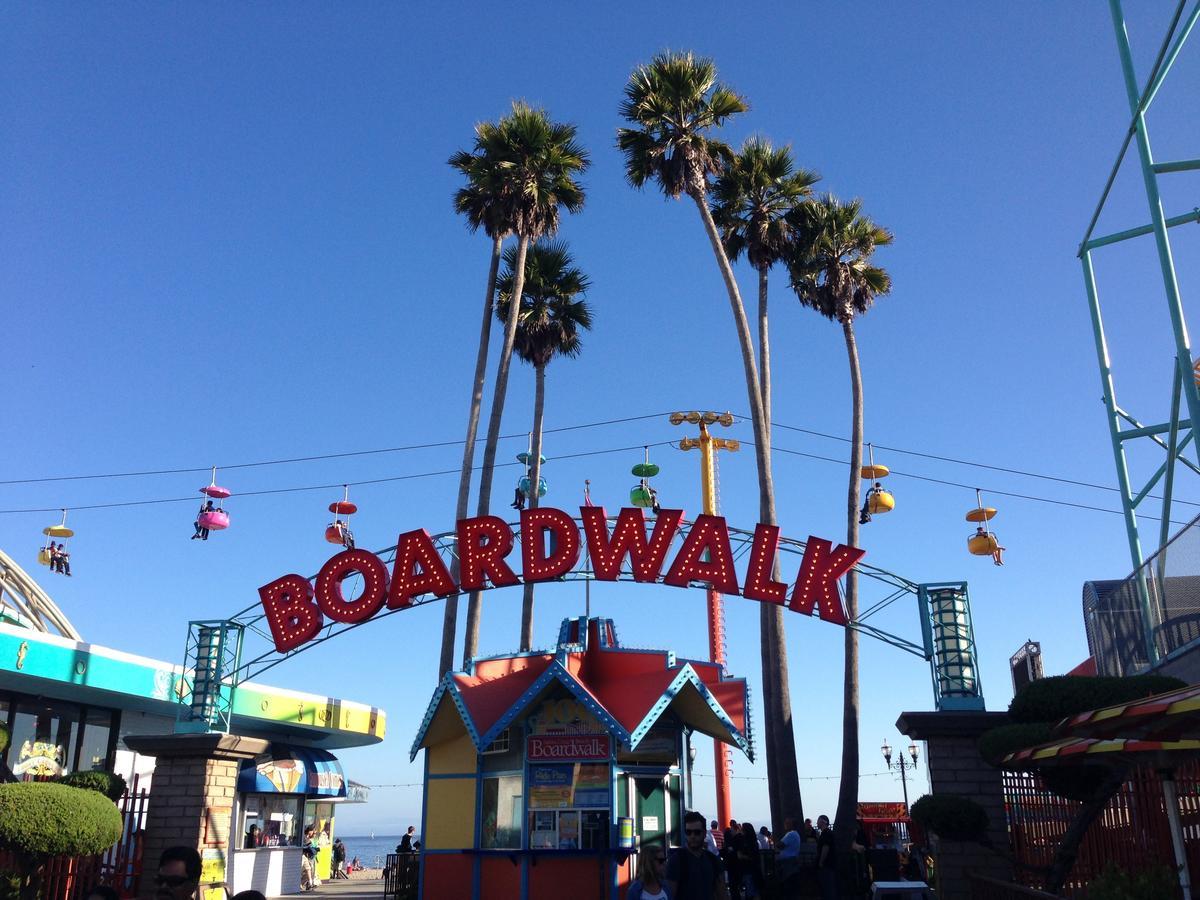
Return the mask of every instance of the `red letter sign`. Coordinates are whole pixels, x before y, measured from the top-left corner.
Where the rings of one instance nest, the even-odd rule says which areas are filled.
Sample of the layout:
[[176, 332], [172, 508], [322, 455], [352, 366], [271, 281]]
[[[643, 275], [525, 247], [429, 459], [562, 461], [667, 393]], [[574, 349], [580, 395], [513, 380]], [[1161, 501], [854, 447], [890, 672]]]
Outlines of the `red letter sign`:
[[[374, 554], [360, 549], [342, 551], [327, 561], [316, 578], [316, 595], [318, 606], [324, 614], [335, 621], [349, 623], [363, 622], [378, 612], [386, 600], [388, 588], [388, 575], [385, 564]], [[345, 600], [340, 583], [353, 572], [359, 572], [365, 581], [362, 595], [353, 601]]]
[[644, 513], [641, 508], [624, 508], [620, 512], [610, 540], [606, 524], [607, 516], [603, 507], [585, 506], [580, 508], [592, 566], [596, 580], [617, 581], [624, 556], [628, 553], [634, 580], [638, 582], [649, 583], [657, 580], [667, 551], [684, 512], [677, 509], [660, 509], [649, 542], [646, 537]]
[[845, 545], [839, 545], [831, 552], [832, 542], [820, 538], [809, 536], [789, 608], [804, 615], [811, 615], [815, 604], [820, 618], [835, 624], [845, 625], [847, 621], [835, 583], [866, 554], [864, 550]]
[[778, 526], [761, 524], [756, 526], [743, 594], [744, 598], [783, 605], [787, 599], [788, 586], [772, 578], [772, 571], [777, 554], [780, 530]]
[[310, 640], [318, 634], [324, 623], [323, 616], [313, 600], [313, 590], [308, 580], [296, 574], [289, 574], [259, 588], [260, 599], [278, 652], [285, 653]]
[[490, 580], [494, 587], [505, 587], [521, 583], [504, 559], [513, 549], [514, 537], [511, 528], [499, 517], [489, 515], [462, 520], [457, 523], [457, 533], [460, 568], [461, 589], [465, 591], [485, 589], [485, 577]]
[[410, 606], [414, 597], [431, 592], [440, 597], [455, 593], [456, 588], [452, 578], [438, 554], [430, 536], [423, 528], [399, 535], [387, 607], [393, 609]]
[[665, 584], [686, 588], [692, 580], [708, 581], [716, 591], [727, 594], [738, 595], [739, 589], [726, 522], [723, 517], [701, 514], [693, 525], [684, 543], [664, 580]]
[[[578, 560], [580, 553], [580, 541], [579, 532], [572, 518], [562, 510], [546, 507], [521, 510], [520, 518], [523, 579], [526, 583], [552, 580], [570, 571]], [[549, 557], [545, 553], [545, 532], [550, 532], [553, 552]]]

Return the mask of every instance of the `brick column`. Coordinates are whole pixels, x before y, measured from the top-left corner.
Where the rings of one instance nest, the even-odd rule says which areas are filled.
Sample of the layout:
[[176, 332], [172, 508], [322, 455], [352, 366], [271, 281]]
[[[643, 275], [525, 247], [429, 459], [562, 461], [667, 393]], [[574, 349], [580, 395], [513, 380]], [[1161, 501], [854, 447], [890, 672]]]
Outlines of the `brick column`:
[[154, 897], [154, 877], [160, 855], [166, 848], [179, 845], [195, 847], [201, 855], [204, 866], [200, 892], [222, 885], [227, 879], [225, 870], [238, 771], [241, 762], [265, 752], [270, 742], [230, 734], [209, 733], [130, 736], [125, 738], [126, 745], [138, 753], [156, 758], [151, 787], [143, 847], [143, 874], [140, 891], [141, 897]]
[[[988, 838], [993, 848], [1007, 854], [1009, 847], [1001, 770], [987, 763], [977, 750], [977, 739], [983, 732], [1007, 722], [1007, 712], [951, 711], [938, 712], [904, 712], [895, 724], [898, 730], [914, 739], [927, 742], [925, 755], [932, 794], [958, 794], [978, 802], [987, 813], [989, 821]], [[1011, 880], [1011, 870], [1004, 857], [979, 844], [939, 840], [936, 848], [937, 874], [940, 900], [970, 900], [969, 874], [973, 872], [1006, 881]]]

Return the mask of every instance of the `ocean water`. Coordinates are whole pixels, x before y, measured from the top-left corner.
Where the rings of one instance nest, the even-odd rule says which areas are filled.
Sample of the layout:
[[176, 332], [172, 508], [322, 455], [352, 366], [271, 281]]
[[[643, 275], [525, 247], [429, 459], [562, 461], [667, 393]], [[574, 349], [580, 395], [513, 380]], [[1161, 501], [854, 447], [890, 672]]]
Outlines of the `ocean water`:
[[386, 855], [395, 852], [395, 848], [401, 841], [402, 834], [390, 835], [376, 834], [373, 838], [369, 835], [352, 835], [336, 834], [346, 846], [348, 862], [357, 856], [361, 864], [367, 867], [373, 867], [382, 868], [385, 863]]

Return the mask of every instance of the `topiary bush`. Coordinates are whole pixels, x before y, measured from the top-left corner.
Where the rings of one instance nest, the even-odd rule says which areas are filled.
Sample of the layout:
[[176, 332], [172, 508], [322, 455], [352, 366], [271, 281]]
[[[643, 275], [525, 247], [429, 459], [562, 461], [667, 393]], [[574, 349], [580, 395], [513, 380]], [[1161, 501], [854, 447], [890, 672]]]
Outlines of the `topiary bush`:
[[1017, 723], [999, 726], [983, 733], [979, 738], [977, 744], [980, 754], [986, 762], [998, 767], [1009, 753], [1035, 746], [1050, 740], [1053, 727], [1051, 723], [1045, 722]]
[[114, 803], [118, 802], [125, 792], [127, 787], [125, 780], [122, 776], [105, 771], [86, 771], [74, 772], [55, 779], [58, 783], [101, 793]]
[[1171, 868], [1161, 865], [1137, 872], [1124, 871], [1111, 862], [1099, 876], [1090, 882], [1087, 893], [1088, 900], [1164, 900], [1180, 896], [1180, 887], [1177, 874]]
[[1009, 721], [1016, 723], [1048, 722], [1054, 725], [1066, 717], [1092, 710], [1186, 687], [1186, 682], [1168, 676], [1154, 675], [1124, 677], [1104, 676], [1056, 676], [1033, 681], [1021, 690], [1014, 698], [1009, 707]]
[[21, 895], [24, 900], [33, 900], [38, 894], [41, 870], [48, 858], [59, 855], [82, 856], [101, 853], [117, 841], [122, 831], [122, 816], [114, 803], [100, 793], [53, 782], [19, 782], [0, 785], [0, 848], [11, 851], [16, 855], [20, 866]]
[[925, 830], [935, 832], [941, 839], [979, 842], [985, 838], [989, 822], [987, 814], [981, 805], [970, 798], [948, 794], [930, 794], [920, 798], [911, 806], [910, 817]]
[[0, 756], [4, 753], [9, 744], [10, 738], [9, 732], [5, 726], [0, 725]]

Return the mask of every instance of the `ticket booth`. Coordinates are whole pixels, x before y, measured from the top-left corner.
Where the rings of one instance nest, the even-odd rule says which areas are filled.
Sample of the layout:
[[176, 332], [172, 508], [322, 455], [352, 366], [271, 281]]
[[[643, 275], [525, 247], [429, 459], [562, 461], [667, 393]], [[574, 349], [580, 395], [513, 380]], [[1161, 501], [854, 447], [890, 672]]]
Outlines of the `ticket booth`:
[[538, 652], [476, 660], [469, 671], [447, 674], [434, 693], [412, 748], [412, 757], [425, 750], [424, 815], [420, 861], [422, 898], [553, 898], [569, 884], [573, 900], [616, 900], [632, 878], [638, 849], [650, 840], [677, 847], [681, 842], [683, 812], [696, 806], [709, 817], [712, 799], [695, 800], [687, 795], [686, 751], [693, 735], [709, 735], [752, 755], [746, 682], [725, 676], [714, 663], [678, 659], [669, 651], [622, 649], [611, 619], [565, 619], [555, 653]]

